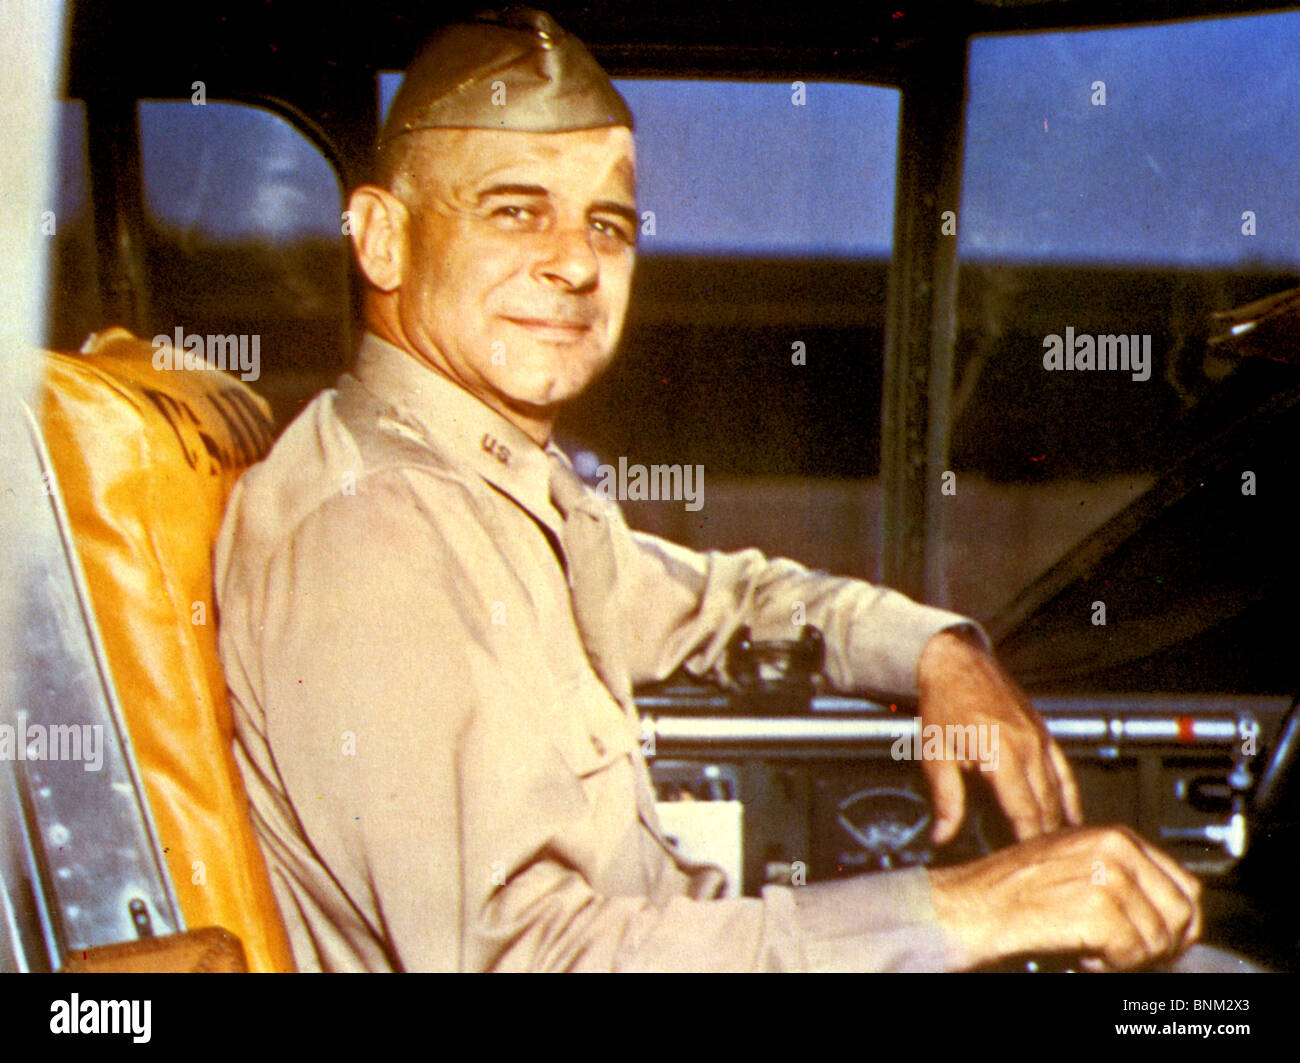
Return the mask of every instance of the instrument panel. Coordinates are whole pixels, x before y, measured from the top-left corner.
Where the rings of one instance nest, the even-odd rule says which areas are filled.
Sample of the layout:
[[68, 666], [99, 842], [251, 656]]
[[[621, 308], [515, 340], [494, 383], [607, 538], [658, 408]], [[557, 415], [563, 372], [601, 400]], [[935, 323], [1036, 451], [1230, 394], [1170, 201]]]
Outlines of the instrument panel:
[[[865, 872], [965, 862], [1015, 841], [983, 771], [966, 771], [967, 815], [959, 836], [943, 847], [934, 846], [923, 750], [910, 740], [919, 726], [911, 707], [864, 699], [816, 696], [794, 713], [788, 701], [763, 714], [752, 694], [739, 697], [695, 687], [677, 687], [640, 697], [643, 739], [660, 803], [732, 801], [741, 806], [742, 893], [754, 895], [767, 883], [816, 881]], [[1261, 756], [1275, 741], [1292, 701], [1286, 697], [1125, 695], [1110, 697], [1048, 697], [1033, 699], [1048, 728], [1072, 762], [1089, 822], [1127, 824], [1165, 848], [1192, 872], [1212, 878], [1230, 873], [1251, 846], [1250, 800], [1263, 766]]]

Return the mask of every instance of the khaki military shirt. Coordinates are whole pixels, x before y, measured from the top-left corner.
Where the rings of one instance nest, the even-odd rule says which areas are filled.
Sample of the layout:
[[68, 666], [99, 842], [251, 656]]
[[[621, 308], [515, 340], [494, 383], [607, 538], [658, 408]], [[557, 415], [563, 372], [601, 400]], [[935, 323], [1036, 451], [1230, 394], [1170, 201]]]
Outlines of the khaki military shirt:
[[354, 371], [313, 401], [234, 491], [215, 554], [221, 651], [235, 712], [236, 755], [300, 970], [648, 970], [939, 969], [962, 961], [934, 920], [926, 875], [919, 869], [795, 887], [767, 886], [760, 898], [721, 898], [722, 872], [678, 857], [658, 826], [631, 693], [632, 685], [662, 679], [683, 664], [695, 675], [717, 674], [727, 641], [742, 623], [760, 638], [791, 638], [795, 602], [826, 637], [828, 680], [842, 693], [868, 687], [915, 694], [917, 661], [928, 638], [964, 619], [863, 582], [831, 577], [755, 552], [697, 553], [627, 528], [613, 505], [591, 491], [588, 501], [611, 519], [616, 581], [611, 604], [619, 674], [600, 679], [578, 632], [565, 573], [562, 520], [547, 489], [552, 456], [479, 401], [405, 352], [367, 335]]

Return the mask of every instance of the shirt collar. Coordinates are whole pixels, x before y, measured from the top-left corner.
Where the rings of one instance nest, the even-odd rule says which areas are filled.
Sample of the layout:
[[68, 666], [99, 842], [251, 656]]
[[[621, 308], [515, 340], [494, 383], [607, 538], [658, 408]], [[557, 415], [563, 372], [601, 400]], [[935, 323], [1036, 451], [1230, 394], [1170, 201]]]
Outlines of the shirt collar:
[[393, 409], [402, 421], [419, 432], [437, 450], [446, 456], [458, 467], [467, 468], [510, 497], [559, 536], [563, 522], [550, 499], [550, 466], [548, 455], [556, 455], [567, 467], [568, 459], [552, 441], [543, 448], [482, 401], [412, 355], [368, 331], [363, 337], [352, 373], [361, 385]]

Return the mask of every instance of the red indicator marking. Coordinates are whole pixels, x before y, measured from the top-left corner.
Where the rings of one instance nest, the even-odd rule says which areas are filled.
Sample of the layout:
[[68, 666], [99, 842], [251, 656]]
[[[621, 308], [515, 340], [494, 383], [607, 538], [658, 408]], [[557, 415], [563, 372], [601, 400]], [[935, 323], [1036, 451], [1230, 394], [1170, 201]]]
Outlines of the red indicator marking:
[[1182, 743], [1189, 743], [1194, 741], [1194, 730], [1192, 718], [1187, 716], [1179, 716], [1177, 719], [1178, 741]]

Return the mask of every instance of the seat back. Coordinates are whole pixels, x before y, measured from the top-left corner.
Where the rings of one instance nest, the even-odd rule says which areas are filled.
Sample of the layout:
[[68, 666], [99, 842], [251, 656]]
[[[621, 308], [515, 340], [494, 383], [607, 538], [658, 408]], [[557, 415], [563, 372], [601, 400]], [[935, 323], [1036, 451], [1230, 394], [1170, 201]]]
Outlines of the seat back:
[[242, 940], [250, 971], [293, 971], [292, 957], [249, 815], [244, 788], [231, 752], [232, 722], [217, 644], [210, 554], [231, 488], [243, 469], [263, 456], [274, 436], [266, 403], [234, 376], [200, 365], [184, 369], [182, 360], [117, 327], [91, 336], [79, 355], [49, 355], [39, 419], [62, 494], [105, 651], [162, 850], [186, 924], [191, 928], [220, 926]]

